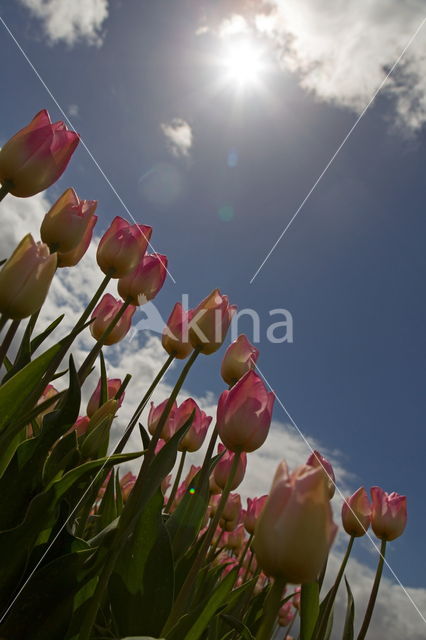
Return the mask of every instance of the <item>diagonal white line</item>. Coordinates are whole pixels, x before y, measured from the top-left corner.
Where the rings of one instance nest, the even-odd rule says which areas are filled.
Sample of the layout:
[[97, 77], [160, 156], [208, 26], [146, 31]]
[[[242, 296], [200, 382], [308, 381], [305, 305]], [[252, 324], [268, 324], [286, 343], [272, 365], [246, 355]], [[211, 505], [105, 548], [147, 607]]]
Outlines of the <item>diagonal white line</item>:
[[[274, 394], [275, 398], [297, 432], [311, 452], [315, 455], [315, 452], [311, 445], [302, 432], [288, 410], [280, 399], [263, 373], [259, 368], [258, 364], [254, 363], [258, 372], [263, 379], [270, 390]], [[426, 619], [421, 611], [390, 565], [386, 558], [382, 556], [385, 564], [417, 612], [424, 623], [426, 624]], [[326, 469], [322, 464], [320, 459], [317, 456], [316, 458], [321, 465], [328, 478], [342, 499], [342, 500], [346, 500], [341, 490], [337, 485], [335, 481], [328, 473]], [[380, 556], [382, 555], [378, 546], [368, 531], [364, 529], [366, 535], [373, 546]], [[363, 526], [356, 514], [349, 505], [348, 506], [355, 518], [361, 526]]]
[[[62, 115], [69, 127], [74, 130], [76, 129], [68, 116], [34, 65], [31, 61], [19, 42], [2, 17], [0, 15], [0, 21], [10, 36], [24, 58]], [[87, 145], [82, 137], [80, 137], [80, 142], [118, 200], [126, 212], [135, 224], [138, 224], [133, 215], [100, 165]], [[141, 233], [148, 242], [148, 245], [164, 267], [174, 284], [176, 284], [176, 281], [149, 240], [141, 230]]]
[[399, 64], [404, 55], [415, 39], [426, 22], [426, 16], [421, 22], [384, 78], [373, 94], [370, 100], [353, 124], [332, 156], [295, 212], [279, 236], [254, 274], [250, 280], [251, 285], [265, 264], [276, 248], [320, 182], [346, 143], [377, 96], [395, 69]]

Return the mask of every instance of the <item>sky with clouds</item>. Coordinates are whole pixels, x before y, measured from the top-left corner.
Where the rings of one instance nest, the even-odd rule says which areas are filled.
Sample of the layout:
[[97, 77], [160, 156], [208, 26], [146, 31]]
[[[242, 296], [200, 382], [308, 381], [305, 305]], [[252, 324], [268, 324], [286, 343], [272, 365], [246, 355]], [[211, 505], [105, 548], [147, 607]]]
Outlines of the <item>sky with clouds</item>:
[[[8, 197], [2, 204], [1, 258], [30, 230], [37, 237], [42, 215], [65, 188], [73, 185], [82, 198], [99, 199], [97, 237], [117, 214], [154, 226], [153, 247], [168, 256], [171, 275], [155, 303], [156, 320], [167, 317], [174, 303], [186, 294], [192, 307], [216, 285], [242, 309], [253, 309], [260, 315], [260, 368], [307, 440], [333, 460], [343, 494], [374, 484], [408, 495], [409, 522], [405, 535], [390, 546], [388, 561], [409, 595], [387, 569], [370, 639], [403, 637], [418, 640], [425, 637], [426, 587], [423, 541], [426, 519], [424, 504], [425, 397], [424, 390], [424, 299], [425, 251], [424, 181], [426, 98], [426, 8], [421, 0], [330, 0], [327, 6], [314, 0], [238, 0], [155, 2], [92, 0], [20, 0], [16, 3], [0, 2], [0, 56], [9, 62], [2, 68], [2, 111], [0, 145], [43, 107], [59, 120], [61, 107], [84, 139], [62, 179], [45, 194], [24, 201]], [[141, 332], [107, 352], [110, 376], [134, 374], [116, 426], [117, 434], [165, 358], [156, 333]], [[269, 438], [264, 447], [250, 457], [242, 495], [266, 493], [275, 463], [284, 456], [292, 466], [304, 461], [310, 450], [278, 404]], [[58, 335], [64, 333], [101, 280], [95, 262], [95, 242], [77, 269], [62, 270], [52, 286], [40, 324], [66, 313]], [[182, 399], [192, 394], [211, 415], [223, 386], [219, 374], [221, 353], [199, 359], [187, 381]], [[370, 541], [359, 541], [348, 574], [361, 611], [370, 587], [375, 558]], [[405, 54], [251, 285], [250, 280], [403, 51]], [[259, 53], [259, 72], [244, 84], [226, 64], [237, 44], [249, 41]], [[293, 319], [293, 343], [271, 344], [265, 337], [273, 309], [288, 309]], [[156, 401], [166, 397], [179, 371], [176, 365], [156, 393]], [[79, 340], [75, 353], [81, 360], [92, 342], [89, 333]], [[48, 93], [5, 26], [9, 28], [52, 94]], [[252, 323], [248, 312], [238, 326], [250, 336]], [[340, 536], [330, 563], [335, 568], [343, 543]], [[86, 399], [97, 382], [93, 375], [85, 390]], [[139, 310], [135, 322], [145, 319]]]

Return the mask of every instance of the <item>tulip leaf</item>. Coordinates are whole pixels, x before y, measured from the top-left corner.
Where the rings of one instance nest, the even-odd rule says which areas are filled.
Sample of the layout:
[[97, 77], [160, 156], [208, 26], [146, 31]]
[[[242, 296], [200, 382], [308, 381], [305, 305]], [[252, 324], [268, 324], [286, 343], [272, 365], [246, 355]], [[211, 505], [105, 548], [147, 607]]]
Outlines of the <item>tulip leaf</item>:
[[319, 614], [319, 586], [317, 582], [303, 584], [301, 590], [300, 624], [300, 636], [301, 640], [311, 640]]
[[254, 640], [254, 637], [246, 625], [238, 619], [230, 615], [225, 613], [221, 613], [220, 616], [231, 628], [238, 632], [238, 637], [244, 640]]
[[201, 471], [199, 471], [193, 479], [184, 496], [176, 509], [169, 518], [166, 525], [172, 540], [172, 545], [174, 557], [178, 558], [186, 552], [195, 539], [200, 529], [207, 510], [210, 495], [209, 490], [209, 479], [206, 475], [204, 481], [200, 484]]
[[43, 331], [31, 340], [30, 349], [31, 347], [31, 353], [34, 353], [49, 336], [61, 322], [63, 319], [65, 314], [62, 314], [57, 318]]
[[110, 476], [103, 496], [96, 515], [97, 517], [96, 523], [94, 529], [96, 533], [100, 532], [105, 529], [108, 525], [116, 519], [118, 515], [117, 511], [115, 495], [116, 485], [115, 473], [112, 471]]
[[349, 584], [345, 575], [345, 582], [347, 594], [347, 606], [343, 633], [342, 640], [353, 640], [354, 636], [354, 622], [355, 608], [353, 595]]
[[116, 627], [121, 634], [149, 633], [155, 635], [159, 634], [170, 612], [173, 601], [174, 581], [173, 560], [169, 537], [163, 523], [161, 514], [164, 498], [159, 488], [140, 514], [132, 534], [119, 556], [109, 584], [110, 603]]
[[27, 403], [23, 402], [23, 398], [27, 399], [38, 385], [41, 377], [45, 372], [49, 365], [62, 348], [59, 342], [27, 365], [0, 387], [0, 405], [2, 409], [0, 417], [0, 431], [5, 431], [5, 427], [13, 420], [15, 427], [15, 432], [20, 430], [21, 424], [18, 420], [23, 414], [27, 407]]
[[36, 571], [17, 598], [0, 628], [0, 636], [17, 640], [47, 640], [63, 640], [73, 611], [73, 604], [75, 595], [84, 585], [90, 575], [84, 568], [84, 563], [93, 553], [92, 549], [66, 555], [56, 559]]

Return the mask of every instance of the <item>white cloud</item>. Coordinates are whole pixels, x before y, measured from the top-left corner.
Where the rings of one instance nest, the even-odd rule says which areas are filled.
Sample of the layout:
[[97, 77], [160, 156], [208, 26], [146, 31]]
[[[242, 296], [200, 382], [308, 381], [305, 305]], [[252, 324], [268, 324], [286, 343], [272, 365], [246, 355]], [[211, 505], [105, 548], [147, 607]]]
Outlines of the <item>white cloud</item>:
[[[236, 20], [235, 12], [238, 6], [242, 18], [250, 23], [253, 33], [268, 38], [275, 48], [280, 64], [285, 68], [297, 74], [301, 85], [318, 99], [349, 108], [358, 113], [364, 108], [425, 17], [424, 0], [361, 0], [350, 2], [331, 0], [326, 5], [315, 0], [272, 0], [254, 3], [250, 0], [234, 2], [220, 2], [221, 11], [220, 21], [216, 12], [210, 25], [212, 30], [221, 35], [231, 19]], [[381, 91], [391, 100], [397, 122], [412, 130], [420, 128], [426, 121], [426, 40], [424, 36], [425, 25], [405, 54], [399, 65]]]
[[41, 21], [43, 29], [52, 45], [62, 41], [71, 46], [80, 41], [90, 45], [101, 45], [103, 38], [103, 25], [108, 16], [108, 0], [19, 0], [28, 9], [32, 15]]
[[[158, 337], [148, 336], [144, 342], [135, 338], [105, 349], [109, 377], [122, 377], [130, 372], [133, 376], [127, 389], [125, 401], [119, 412], [113, 432], [113, 442], [117, 442], [144, 392], [164, 362], [165, 355]], [[82, 309], [83, 302], [89, 299], [101, 281], [101, 273], [96, 264], [96, 246], [94, 241], [80, 264], [75, 268], [59, 270], [55, 277], [37, 327], [41, 329], [62, 312], [67, 315], [55, 334], [56, 340], [70, 330]], [[292, 468], [303, 463], [309, 454], [307, 445], [290, 425], [279, 422], [283, 418], [277, 406], [274, 421], [268, 439], [262, 448], [248, 456], [247, 475], [239, 490], [243, 497], [261, 495], [268, 492], [275, 467], [284, 457]], [[381, 585], [377, 605], [368, 636], [369, 640], [382, 640], [385, 634], [387, 640], [399, 640], [403, 638], [422, 640], [425, 636], [425, 625], [400, 586], [385, 577]], [[30, 231], [37, 240], [39, 227], [43, 216], [51, 204], [43, 194], [27, 199], [20, 199], [7, 196], [0, 206], [4, 222], [4, 230], [0, 238], [0, 258], [8, 256], [21, 238]], [[356, 601], [356, 625], [360, 625], [375, 573], [368, 567], [352, 558], [346, 570]], [[310, 445], [318, 449], [332, 461], [336, 473], [337, 483], [346, 496], [362, 483], [345, 470], [340, 452], [328, 451], [320, 443], [308, 438]], [[337, 572], [341, 559], [344, 536], [341, 532], [329, 559], [326, 587]], [[335, 613], [336, 626], [331, 640], [340, 640], [345, 608], [345, 591], [343, 586], [339, 593]], [[178, 362], [171, 370], [171, 376], [157, 388], [152, 400], [158, 403], [170, 394], [172, 382], [176, 379], [182, 363]], [[87, 330], [72, 350], [79, 364], [94, 342]], [[206, 391], [204, 397], [194, 397], [209, 415], [215, 416], [216, 397]], [[426, 589], [418, 588], [407, 590], [421, 611], [426, 613]], [[99, 372], [95, 370], [85, 386], [81, 412], [84, 412], [86, 402], [97, 382]], [[180, 402], [190, 395], [191, 374], [179, 398]], [[134, 433], [129, 446], [135, 450], [140, 449], [139, 433]], [[201, 462], [203, 451], [189, 456], [188, 464]], [[335, 519], [338, 523], [341, 499], [334, 498]], [[115, 284], [109, 289], [115, 294]], [[207, 359], [204, 366], [210, 366]], [[58, 381], [58, 387], [65, 383]]]
[[79, 115], [79, 106], [76, 104], [70, 104], [68, 107], [68, 114], [72, 117], [78, 117]]
[[161, 129], [166, 138], [169, 150], [175, 157], [188, 156], [192, 146], [193, 138], [192, 130], [189, 124], [181, 118], [174, 118], [168, 123], [161, 123]]

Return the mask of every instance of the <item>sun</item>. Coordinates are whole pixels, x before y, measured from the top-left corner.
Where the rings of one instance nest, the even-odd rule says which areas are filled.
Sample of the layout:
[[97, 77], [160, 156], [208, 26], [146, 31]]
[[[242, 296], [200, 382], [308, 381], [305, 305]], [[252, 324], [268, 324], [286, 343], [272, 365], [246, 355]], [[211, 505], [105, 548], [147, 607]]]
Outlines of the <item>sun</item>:
[[227, 48], [224, 54], [222, 61], [225, 72], [225, 79], [240, 88], [256, 84], [260, 79], [263, 70], [262, 53], [255, 43], [249, 40], [245, 40], [232, 43]]

